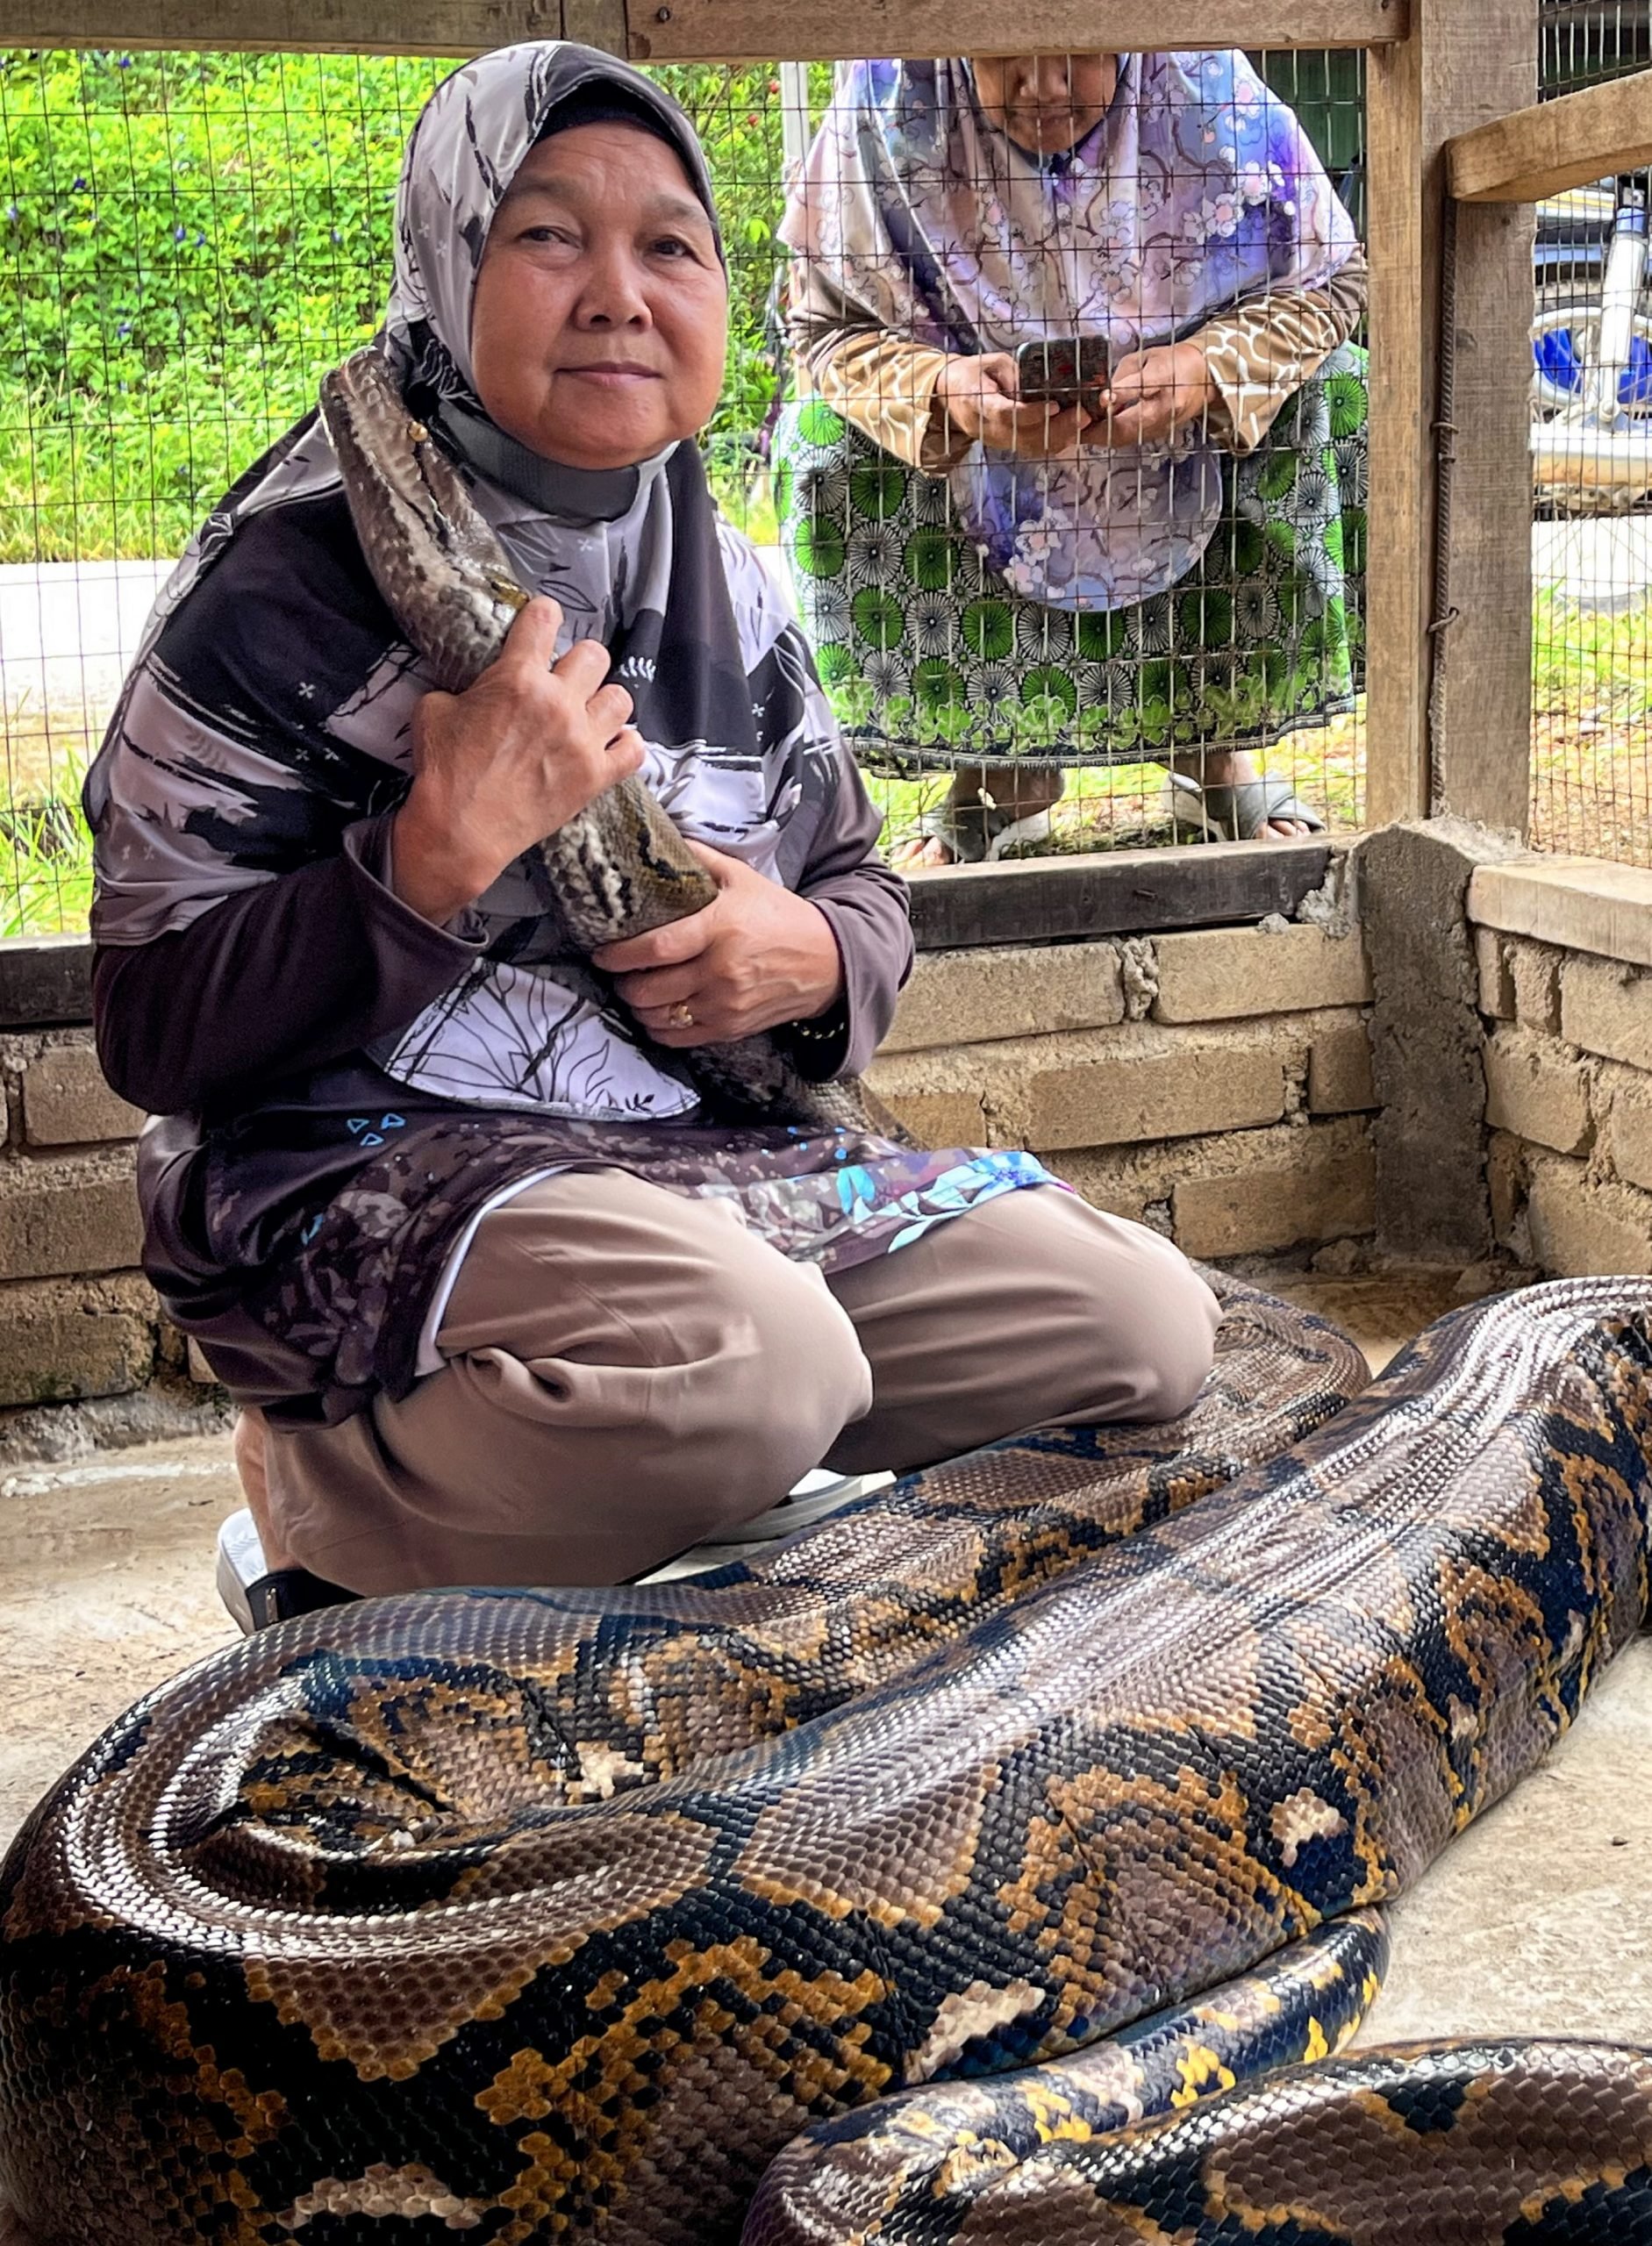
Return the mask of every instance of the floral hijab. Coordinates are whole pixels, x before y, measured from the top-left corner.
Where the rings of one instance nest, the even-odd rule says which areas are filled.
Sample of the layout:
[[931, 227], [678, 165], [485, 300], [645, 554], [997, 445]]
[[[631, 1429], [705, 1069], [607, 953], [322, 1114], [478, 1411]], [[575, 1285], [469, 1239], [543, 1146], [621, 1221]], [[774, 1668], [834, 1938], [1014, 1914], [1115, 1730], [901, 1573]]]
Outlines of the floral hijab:
[[[1356, 247], [1353, 226], [1298, 120], [1237, 52], [1124, 55], [1109, 111], [1075, 149], [1041, 159], [1018, 147], [985, 116], [966, 61], [866, 61], [852, 66], [819, 132], [787, 211], [783, 238], [819, 268], [854, 313], [921, 344], [963, 354], [1009, 350], [1026, 340], [1076, 333], [1108, 337], [1118, 354], [1187, 337], [1219, 311], [1271, 290], [1323, 287]], [[1112, 609], [1150, 597], [1183, 576], [1205, 549], [1221, 505], [1219, 465], [1213, 450], [1187, 431], [1170, 445], [1044, 463], [974, 448], [952, 477], [953, 504], [990, 561], [1022, 596], [1062, 609]]]

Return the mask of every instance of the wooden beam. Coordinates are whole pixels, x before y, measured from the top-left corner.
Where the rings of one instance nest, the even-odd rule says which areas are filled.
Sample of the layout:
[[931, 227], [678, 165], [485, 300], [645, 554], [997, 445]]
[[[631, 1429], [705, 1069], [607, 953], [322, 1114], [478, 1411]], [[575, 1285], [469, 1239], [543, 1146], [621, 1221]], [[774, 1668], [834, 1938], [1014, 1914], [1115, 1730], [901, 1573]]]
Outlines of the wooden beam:
[[574, 37], [625, 54], [625, 0], [5, 0], [6, 43], [18, 46], [352, 53], [461, 57], [524, 39]]
[[[998, 0], [832, 0], [818, 10], [800, 9], [790, 0], [6, 0], [4, 39], [22, 47], [186, 48], [465, 55], [523, 39], [570, 37], [626, 52], [637, 61], [834, 60], [867, 54], [996, 52], [1011, 35]], [[1408, 0], [1034, 0], [1013, 19], [1017, 44], [1052, 51], [1095, 47], [1359, 47], [1398, 39], [1405, 34]]]
[[[1536, 17], [1527, 0], [1416, 0], [1410, 39], [1371, 57], [1370, 135], [1373, 317], [1367, 824], [1444, 811], [1505, 833], [1524, 833], [1529, 788], [1531, 683], [1529, 337], [1532, 302], [1532, 213], [1513, 206], [1459, 207], [1453, 255], [1447, 228], [1446, 149], [1452, 138], [1523, 104], [1536, 87]], [[1441, 361], [1448, 347], [1453, 381], [1448, 431], [1441, 431]], [[1441, 517], [1441, 454], [1455, 452], [1446, 475], [1449, 518]]]
[[[1206, 846], [1065, 856], [917, 874], [911, 881], [912, 918], [918, 948], [925, 950], [1055, 941], [1203, 926], [1252, 922], [1273, 912], [1291, 916], [1326, 880], [1337, 845], [1318, 842]], [[87, 935], [0, 939], [0, 1031], [89, 1023], [92, 943]]]
[[1309, 48], [1370, 46], [1404, 37], [1408, 0], [1035, 0], [1006, 19], [1001, 0], [835, 0], [800, 11], [794, 0], [629, 0], [630, 51], [633, 61], [853, 59], [865, 55], [997, 53], [1009, 38], [1024, 52], [1227, 47]]
[[1324, 883], [1332, 862], [1333, 845], [1315, 841], [1187, 847], [1053, 857], [915, 874], [910, 881], [914, 935], [919, 950], [1049, 942], [1211, 925], [1251, 922], [1273, 913], [1293, 914], [1306, 896]]
[[1644, 71], [1520, 111], [1452, 139], [1448, 149], [1449, 192], [1455, 199], [1470, 203], [1530, 203], [1652, 163], [1652, 69]]

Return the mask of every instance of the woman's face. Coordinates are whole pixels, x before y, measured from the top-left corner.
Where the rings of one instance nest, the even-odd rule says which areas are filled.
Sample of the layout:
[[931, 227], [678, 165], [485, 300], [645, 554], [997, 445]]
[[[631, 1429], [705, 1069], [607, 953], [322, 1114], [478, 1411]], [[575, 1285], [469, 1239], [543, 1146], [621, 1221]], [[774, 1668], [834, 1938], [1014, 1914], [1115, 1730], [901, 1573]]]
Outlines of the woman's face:
[[470, 342], [477, 396], [499, 427], [541, 456], [574, 467], [606, 469], [636, 463], [705, 425], [719, 395], [726, 340], [726, 286], [710, 224], [673, 149], [649, 132], [622, 122], [574, 126], [536, 146], [519, 168], [492, 221], [475, 290]]
[[1048, 156], [1074, 147], [1100, 120], [1112, 100], [1117, 82], [1117, 57], [1111, 54], [1044, 54], [974, 58], [970, 67], [981, 106], [990, 121], [1020, 147], [1035, 155]]

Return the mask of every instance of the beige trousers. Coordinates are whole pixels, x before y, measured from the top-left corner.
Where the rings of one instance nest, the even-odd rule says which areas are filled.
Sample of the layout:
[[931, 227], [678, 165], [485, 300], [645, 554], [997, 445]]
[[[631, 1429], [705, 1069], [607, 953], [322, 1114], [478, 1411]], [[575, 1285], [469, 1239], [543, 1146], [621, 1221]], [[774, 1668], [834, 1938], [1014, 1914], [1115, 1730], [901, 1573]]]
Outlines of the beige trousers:
[[905, 1470], [1042, 1424], [1173, 1417], [1192, 1400], [1211, 1366], [1218, 1306], [1178, 1250], [1155, 1234], [1050, 1187], [1011, 1191], [933, 1227], [918, 1242], [826, 1279], [751, 1234], [732, 1204], [685, 1198], [617, 1170], [559, 1174], [487, 1215], [462, 1262], [439, 1338], [446, 1367], [333, 1429], [270, 1433], [268, 1454], [273, 1528], [296, 1559], [314, 1573], [363, 1594], [443, 1584], [601, 1584], [626, 1580], [769, 1508], [812, 1468]]

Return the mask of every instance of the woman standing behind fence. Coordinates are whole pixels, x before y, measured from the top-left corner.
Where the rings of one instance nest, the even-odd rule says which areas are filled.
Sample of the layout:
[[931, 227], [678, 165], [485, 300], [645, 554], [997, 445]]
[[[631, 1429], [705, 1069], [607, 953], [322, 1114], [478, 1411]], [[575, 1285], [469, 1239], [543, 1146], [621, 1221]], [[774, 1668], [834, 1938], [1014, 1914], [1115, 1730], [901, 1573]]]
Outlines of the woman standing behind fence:
[[[794, 187], [782, 232], [794, 251], [790, 325], [804, 399], [785, 416], [777, 442], [779, 504], [794, 580], [824, 677], [860, 740], [955, 772], [952, 790], [895, 858], [908, 866], [978, 859], [1046, 825], [1066, 764], [1156, 762], [1173, 766], [1194, 818], [1226, 839], [1291, 838], [1323, 824], [1283, 779], [1260, 779], [1247, 748], [1351, 706], [1357, 636], [1347, 589], [1364, 533], [1364, 360], [1347, 346], [1365, 304], [1365, 266], [1351, 223], [1294, 116], [1235, 53], [857, 62], [847, 74]], [[1106, 391], [1059, 409], [1020, 398], [1013, 353], [1021, 343], [1076, 334], [1105, 338], [1113, 359]]]

